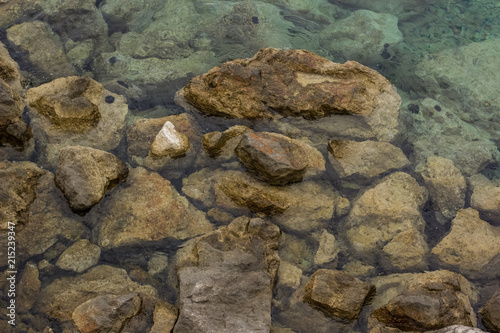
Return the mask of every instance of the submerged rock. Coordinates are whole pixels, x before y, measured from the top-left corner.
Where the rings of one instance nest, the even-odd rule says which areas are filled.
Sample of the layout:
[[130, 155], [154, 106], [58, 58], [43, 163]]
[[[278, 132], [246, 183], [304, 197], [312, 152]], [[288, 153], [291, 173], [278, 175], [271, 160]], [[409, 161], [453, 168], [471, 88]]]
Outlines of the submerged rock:
[[89, 216], [94, 226], [94, 234], [100, 247], [104, 249], [110, 249], [115, 247], [140, 245], [149, 242], [164, 240], [169, 238], [184, 239], [208, 232], [212, 230], [212, 226], [207, 220], [204, 213], [198, 210], [184, 197], [177, 192], [170, 182], [154, 172], [150, 172], [142, 168], [132, 169], [124, 185], [112, 192], [111, 196], [92, 211]]
[[190, 83], [181, 90], [175, 101], [182, 104], [183, 98], [200, 111], [206, 114], [237, 118], [255, 119], [273, 117], [275, 112], [285, 116], [302, 116], [309, 119], [318, 119], [332, 114], [343, 115], [358, 115], [357, 122], [370, 127], [377, 138], [389, 141], [396, 133], [397, 120], [400, 98], [387, 80], [376, 72], [356, 62], [351, 61], [344, 64], [337, 64], [308, 51], [300, 50], [281, 50], [268, 48], [260, 51], [252, 58], [227, 62], [198, 77], [193, 78]]
[[75, 308], [72, 315], [72, 319], [79, 331], [83, 333], [100, 332], [109, 332], [120, 331], [126, 321], [138, 313], [141, 306], [141, 299], [136, 292], [122, 295], [106, 294], [97, 296], [84, 302]]
[[317, 173], [325, 170], [325, 162], [321, 153], [314, 148], [300, 141], [289, 138], [280, 134], [274, 133], [263, 132], [261, 133], [247, 133], [243, 135], [241, 140], [235, 150], [238, 157], [248, 170], [254, 173], [260, 178], [273, 185], [284, 185], [289, 183], [301, 181], [308, 170]]
[[345, 140], [332, 140], [328, 143], [329, 159], [336, 173], [342, 178], [349, 178], [363, 182], [376, 177], [386, 172], [405, 167], [411, 164], [410, 162], [399, 148], [387, 142], [365, 141], [360, 142]]
[[414, 228], [412, 229], [408, 229], [399, 233], [388, 243], [383, 247], [382, 252], [381, 264], [385, 266], [389, 270], [393, 269], [400, 270], [423, 270], [427, 268], [427, 262], [426, 258], [429, 251], [428, 246], [421, 232]]
[[[118, 145], [124, 133], [125, 125], [125, 119], [128, 113], [128, 107], [124, 97], [112, 93], [104, 89], [102, 85], [90, 78], [73, 76], [73, 77], [60, 78], [35, 88], [28, 89], [26, 100], [31, 107], [30, 111], [31, 123], [34, 135], [40, 145], [39, 149], [40, 155], [39, 164], [54, 167], [61, 149], [69, 145], [80, 145], [105, 150], [111, 150]], [[105, 102], [108, 95], [113, 97], [113, 103]]]
[[491, 331], [496, 332], [500, 332], [500, 291], [497, 291], [488, 301], [484, 306], [479, 312], [484, 323]]
[[482, 174], [476, 174], [468, 179], [468, 182], [472, 191], [471, 199], [471, 207], [479, 211], [482, 218], [497, 225], [500, 225], [500, 182], [490, 180]]
[[390, 241], [398, 234], [405, 230], [414, 229], [423, 234], [425, 223], [419, 211], [427, 200], [427, 192], [425, 188], [419, 185], [415, 179], [406, 173], [396, 172], [384, 178], [374, 187], [365, 191], [353, 204], [350, 212], [342, 228], [345, 232], [354, 253], [364, 258], [372, 258], [377, 255], [385, 244]]
[[375, 286], [365, 283], [347, 273], [341, 271], [322, 269], [318, 269], [311, 277], [306, 287], [304, 299], [305, 302], [329, 316], [333, 316], [342, 319], [351, 321], [357, 318], [365, 301], [375, 294]]
[[101, 250], [97, 245], [93, 244], [87, 239], [83, 239], [76, 242], [66, 249], [59, 257], [56, 263], [56, 266], [62, 269], [76, 272], [81, 273], [93, 266], [98, 262], [100, 258]]
[[64, 194], [71, 208], [76, 211], [82, 211], [90, 208], [99, 202], [104, 197], [106, 190], [119, 182], [124, 180], [128, 174], [128, 168], [122, 161], [115, 156], [107, 152], [92, 148], [80, 146], [68, 146], [63, 149], [60, 154], [55, 175], [55, 183], [61, 190]]
[[136, 293], [142, 298], [146, 297], [157, 298], [157, 291], [150, 285], [141, 285], [131, 280], [125, 270], [105, 265], [101, 265], [95, 267], [83, 274], [76, 276], [63, 277], [54, 281], [44, 288], [43, 288], [34, 308], [38, 313], [44, 313], [50, 317], [59, 319], [63, 321], [71, 320], [74, 312], [77, 307], [83, 303], [96, 297], [107, 294], [120, 295], [127, 295], [131, 293]]
[[453, 161], [442, 157], [434, 156], [428, 156], [426, 164], [421, 164], [417, 166], [416, 171], [422, 175], [432, 201], [436, 217], [439, 222], [444, 223], [454, 218], [458, 210], [463, 208], [465, 204], [465, 193], [467, 186], [465, 179], [459, 170], [454, 166]]
[[450, 232], [432, 249], [432, 254], [436, 255], [443, 267], [450, 267], [457, 270], [467, 277], [475, 279], [482, 278], [492, 278], [497, 277], [500, 273], [500, 227], [495, 227], [480, 219], [478, 211], [472, 208], [459, 210], [452, 223]]
[[278, 227], [263, 219], [241, 217], [236, 219], [229, 225], [190, 241], [178, 253], [177, 264], [180, 294], [180, 315], [173, 332], [268, 332], [271, 327], [271, 305], [273, 284], [279, 265], [278, 248], [280, 232]]
[[26, 22], [10, 27], [7, 31], [7, 38], [22, 50], [28, 53], [29, 61], [34, 64], [41, 73], [39, 80], [43, 82], [65, 76], [76, 75], [76, 70], [70, 63], [64, 51], [64, 48], [58, 35], [54, 33], [51, 27], [48, 23], [40, 21], [33, 21], [31, 22]]
[[[74, 215], [68, 206], [59, 190], [54, 184], [54, 177], [52, 173], [42, 169], [30, 162], [11, 162], [5, 161], [0, 163], [0, 204], [2, 208], [0, 215], [1, 226], [2, 230], [7, 230], [8, 221], [15, 225], [16, 239], [16, 261], [20, 263], [34, 255], [41, 254], [59, 241], [75, 241], [83, 236], [88, 236], [88, 231], [79, 216]], [[0, 238], [0, 251], [6, 261], [7, 241], [7, 237]]]
[[32, 262], [28, 262], [19, 276], [19, 281], [17, 285], [16, 304], [16, 310], [21, 313], [28, 312], [31, 308], [35, 302], [39, 294], [41, 285], [41, 281], [39, 279], [39, 271], [36, 265]]
[[406, 331], [427, 331], [439, 329], [452, 325], [476, 326], [476, 317], [469, 300], [473, 296], [470, 282], [460, 275], [446, 271], [436, 271], [413, 275], [408, 287], [401, 293], [391, 299], [388, 303], [377, 309], [370, 315], [371, 325], [377, 322], [383, 323], [388, 327], [396, 328]]

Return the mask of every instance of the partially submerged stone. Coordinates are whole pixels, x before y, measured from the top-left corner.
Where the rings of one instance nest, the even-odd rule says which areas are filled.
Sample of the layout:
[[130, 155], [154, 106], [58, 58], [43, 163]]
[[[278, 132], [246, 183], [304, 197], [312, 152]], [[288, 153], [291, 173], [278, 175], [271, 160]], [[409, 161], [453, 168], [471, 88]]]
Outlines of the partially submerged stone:
[[184, 156], [189, 149], [190, 145], [188, 138], [183, 134], [176, 130], [174, 125], [168, 120], [163, 126], [160, 131], [156, 136], [151, 146], [150, 150], [150, 154], [154, 157], [161, 157], [165, 156], [174, 157], [179, 157]]
[[325, 161], [321, 153], [314, 148], [300, 141], [292, 139], [277, 133], [262, 132], [260, 133], [245, 133], [235, 150], [238, 157], [248, 170], [254, 173], [260, 178], [273, 185], [284, 185], [289, 183], [301, 181], [306, 173], [307, 169], [313, 169], [317, 172], [325, 169], [324, 165]]
[[374, 136], [385, 141], [391, 140], [396, 133], [398, 110], [401, 100], [390, 83], [377, 72], [351, 60], [343, 64], [336, 64], [311, 52], [303, 50], [283, 50], [267, 48], [261, 50], [253, 58], [235, 60], [223, 64], [200, 76], [193, 78], [190, 83], [181, 90], [176, 98], [176, 102], [186, 107], [184, 99], [202, 113], [227, 117], [253, 119], [274, 117], [277, 113], [284, 116], [300, 116], [310, 119], [316, 119], [331, 115], [358, 115], [357, 119], [349, 119], [371, 129]]
[[251, 132], [251, 129], [245, 126], [237, 125], [231, 127], [224, 132], [220, 132], [216, 131], [207, 133], [203, 135], [202, 142], [204, 149], [206, 150], [210, 157], [214, 158], [223, 155], [233, 155], [236, 147], [241, 139], [241, 135], [247, 132]]
[[394, 170], [403, 168], [411, 164], [400, 148], [386, 142], [368, 141], [370, 140], [359, 142], [347, 140], [332, 140], [328, 143], [329, 157], [331, 164], [338, 175], [342, 178], [348, 178], [363, 182], [374, 178], [384, 173]]
[[256, 218], [241, 217], [236, 219], [229, 225], [190, 241], [178, 253], [177, 265], [180, 294], [180, 315], [173, 332], [269, 332], [271, 325], [271, 305], [273, 284], [279, 265], [278, 248], [280, 232], [278, 227], [265, 220]]
[[141, 305], [141, 299], [137, 293], [129, 293], [120, 295], [106, 294], [97, 296], [84, 302], [75, 308], [72, 314], [72, 319], [79, 331], [85, 333], [111, 331], [119, 331], [128, 320], [139, 312]]
[[376, 289], [373, 285], [361, 281], [350, 274], [341, 271], [322, 269], [318, 269], [311, 277], [306, 287], [304, 301], [313, 307], [321, 311], [328, 316], [332, 316], [351, 321], [357, 318], [365, 301], [374, 295]]
[[365, 258], [372, 258], [378, 254], [384, 245], [401, 232], [410, 229], [415, 229], [423, 234], [425, 223], [420, 211], [427, 199], [427, 190], [418, 184], [414, 178], [404, 172], [396, 172], [384, 178], [372, 188], [365, 191], [353, 204], [350, 212], [346, 219], [343, 229], [355, 254]]
[[459, 210], [452, 223], [450, 232], [432, 249], [432, 253], [439, 259], [441, 264], [445, 267], [450, 267], [459, 271], [465, 276], [469, 278], [492, 278], [497, 277], [500, 273], [500, 227], [495, 227], [480, 219], [479, 212], [472, 208]]
[[82, 211], [90, 208], [101, 201], [108, 189], [125, 179], [128, 174], [128, 168], [121, 160], [112, 154], [104, 151], [88, 147], [80, 146], [68, 146], [63, 149], [60, 154], [55, 175], [55, 183], [61, 190], [64, 194], [71, 208], [76, 211]]
[[26, 96], [26, 100], [31, 107], [30, 112], [31, 124], [34, 136], [39, 142], [40, 164], [47, 166], [54, 167], [61, 149], [69, 145], [80, 145], [107, 151], [117, 147], [123, 137], [125, 126], [125, 119], [128, 113], [128, 108], [125, 98], [105, 90], [101, 84], [91, 78], [72, 76], [57, 79], [37, 87], [29, 89]]
[[90, 213], [90, 218], [93, 222], [95, 234], [99, 246], [104, 249], [109, 249], [122, 246], [131, 246], [144, 244], [150, 242], [165, 240], [169, 238], [184, 239], [208, 232], [212, 230], [212, 226], [207, 220], [204, 213], [198, 210], [184, 197], [179, 194], [169, 181], [154, 172], [150, 172], [142, 168], [131, 169], [130, 174], [124, 186], [114, 190], [108, 200], [104, 201]]
[[465, 204], [465, 194], [467, 186], [465, 179], [458, 168], [456, 168], [451, 160], [437, 156], [428, 156], [426, 164], [421, 164], [417, 166], [416, 171], [422, 175], [433, 203], [433, 207], [436, 217], [439, 222], [444, 223], [454, 218], [458, 210], [463, 208]]
[[61, 254], [59, 258], [56, 263], [56, 266], [62, 269], [76, 272], [81, 273], [93, 266], [98, 262], [100, 258], [101, 250], [98, 245], [92, 244], [88, 239], [83, 239], [78, 241], [73, 244]]
[[175, 323], [177, 320], [179, 312], [177, 308], [169, 303], [163, 302], [158, 302], [155, 306], [153, 314], [153, 325], [149, 333], [158, 333], [171, 332], [174, 327]]
[[455, 324], [476, 327], [476, 316], [470, 303], [474, 296], [471, 290], [472, 286], [463, 276], [447, 271], [436, 271], [413, 275], [408, 287], [401, 293], [394, 297], [386, 304], [375, 310], [370, 317], [372, 326], [374, 320], [384, 324], [389, 328], [397, 328], [404, 331], [427, 331], [439, 329]]
[[471, 207], [479, 211], [481, 216], [485, 219], [497, 225], [500, 225], [500, 181], [492, 181], [481, 174], [476, 174], [468, 179], [468, 182], [472, 191], [471, 199]]

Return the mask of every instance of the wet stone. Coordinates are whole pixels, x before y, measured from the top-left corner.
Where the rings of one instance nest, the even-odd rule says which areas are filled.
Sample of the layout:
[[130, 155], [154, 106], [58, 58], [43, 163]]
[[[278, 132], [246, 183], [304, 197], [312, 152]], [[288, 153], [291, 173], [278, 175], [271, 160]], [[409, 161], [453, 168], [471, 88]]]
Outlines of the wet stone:
[[149, 333], [158, 333], [171, 332], [177, 320], [178, 316], [178, 309], [174, 306], [168, 303], [164, 302], [158, 302], [155, 306], [153, 314], [153, 325]]
[[21, 313], [29, 311], [35, 302], [39, 294], [41, 285], [41, 281], [39, 279], [39, 271], [35, 263], [31, 262], [27, 262], [24, 269], [20, 274], [19, 281], [17, 285], [16, 305], [17, 311]]
[[104, 151], [88, 147], [80, 146], [68, 146], [63, 149], [60, 154], [55, 175], [55, 183], [63, 192], [71, 208], [76, 211], [87, 210], [102, 200], [107, 190], [121, 181], [124, 181], [128, 174], [128, 168], [122, 161], [112, 154]]
[[83, 239], [76, 242], [63, 252], [60, 256], [56, 263], [56, 266], [62, 269], [66, 270], [70, 270], [79, 273], [81, 273], [93, 266], [99, 261], [101, 250], [97, 245], [90, 243], [90, 241], [86, 239]]
[[479, 211], [482, 218], [496, 225], [500, 225], [500, 182], [490, 180], [482, 174], [476, 174], [468, 179], [468, 182], [472, 190], [471, 203], [471, 207]]
[[254, 173], [260, 178], [273, 185], [284, 185], [290, 183], [301, 181], [306, 173], [306, 169], [310, 167], [324, 170], [324, 160], [322, 156], [316, 149], [298, 141], [279, 134], [263, 132], [261, 133], [245, 133], [235, 150], [238, 157], [248, 170]]
[[500, 332], [500, 291], [497, 291], [491, 298], [484, 306], [479, 312], [484, 323], [491, 331], [496, 332]]
[[[226, 155], [228, 154], [232, 155], [234, 152], [234, 150], [241, 139], [240, 136], [247, 132], [251, 131], [251, 129], [245, 126], [236, 125], [231, 127], [223, 132], [210, 132], [205, 134], [202, 139], [202, 143], [205, 150], [206, 150], [210, 157], [216, 157], [222, 154]], [[239, 140], [232, 144], [233, 139]]]
[[342, 271], [318, 269], [311, 277], [306, 287], [306, 292], [303, 300], [313, 307], [321, 311], [328, 316], [332, 316], [351, 321], [357, 318], [363, 305], [368, 298], [372, 297], [375, 292], [375, 286], [363, 282], [351, 275]]
[[109, 331], [107, 332], [119, 331], [123, 326], [125, 321], [138, 313], [141, 306], [141, 300], [137, 293], [129, 293], [131, 294], [117, 295], [107, 294], [98, 296], [88, 300], [76, 307], [72, 315], [72, 320], [81, 333], [102, 332]]
[[154, 157], [161, 157], [165, 156], [174, 157], [180, 157], [185, 155], [190, 148], [190, 144], [188, 139], [185, 134], [180, 133], [175, 129], [175, 125], [168, 121], [163, 125], [160, 131], [156, 136], [151, 146], [150, 150], [150, 154]]

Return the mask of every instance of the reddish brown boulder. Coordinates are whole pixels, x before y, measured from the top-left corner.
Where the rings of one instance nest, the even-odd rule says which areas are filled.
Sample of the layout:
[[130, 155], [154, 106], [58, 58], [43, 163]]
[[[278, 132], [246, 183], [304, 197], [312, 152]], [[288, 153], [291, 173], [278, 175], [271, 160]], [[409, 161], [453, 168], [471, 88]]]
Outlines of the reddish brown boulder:
[[225, 63], [200, 76], [195, 77], [181, 92], [187, 101], [203, 113], [233, 118], [242, 118], [251, 119], [271, 117], [274, 111], [286, 116], [301, 116], [308, 119], [316, 119], [332, 114], [370, 115], [377, 105], [377, 96], [392, 90], [389, 81], [373, 70], [354, 61], [349, 61], [344, 64], [338, 64], [313, 53], [303, 50], [285, 50], [266, 48], [258, 52], [253, 58], [236, 60]]

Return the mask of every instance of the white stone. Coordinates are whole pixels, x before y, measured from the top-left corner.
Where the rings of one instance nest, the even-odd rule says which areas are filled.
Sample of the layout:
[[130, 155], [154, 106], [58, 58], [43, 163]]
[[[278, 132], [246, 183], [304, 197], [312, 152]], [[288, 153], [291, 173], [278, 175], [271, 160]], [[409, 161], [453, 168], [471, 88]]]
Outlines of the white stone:
[[181, 133], [176, 130], [174, 124], [169, 121], [166, 121], [162, 128], [155, 138], [151, 146], [150, 150], [150, 154], [159, 157], [168, 156], [172, 157], [176, 157], [181, 156], [185, 154], [189, 148], [189, 143], [188, 139], [185, 135]]

